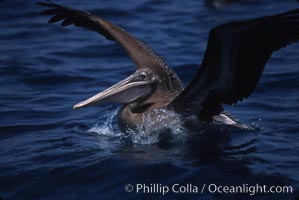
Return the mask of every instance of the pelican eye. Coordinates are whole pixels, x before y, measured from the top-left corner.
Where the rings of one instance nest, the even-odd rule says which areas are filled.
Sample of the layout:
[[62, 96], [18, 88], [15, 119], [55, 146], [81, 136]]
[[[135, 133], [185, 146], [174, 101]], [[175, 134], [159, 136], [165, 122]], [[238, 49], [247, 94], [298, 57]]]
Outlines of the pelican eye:
[[140, 76], [141, 79], [145, 79], [146, 77], [146, 73], [141, 73]]

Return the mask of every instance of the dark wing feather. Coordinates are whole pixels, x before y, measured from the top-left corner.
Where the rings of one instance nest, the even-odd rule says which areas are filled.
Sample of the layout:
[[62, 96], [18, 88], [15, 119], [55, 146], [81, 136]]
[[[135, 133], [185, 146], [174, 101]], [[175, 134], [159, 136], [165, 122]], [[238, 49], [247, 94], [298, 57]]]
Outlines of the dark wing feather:
[[49, 9], [42, 12], [41, 15], [54, 15], [49, 21], [49, 23], [52, 23], [63, 20], [62, 24], [60, 25], [65, 26], [73, 24], [77, 26], [86, 28], [99, 33], [104, 36], [109, 40], [116, 41], [119, 45], [123, 47], [137, 68], [149, 68], [159, 75], [163, 82], [169, 90], [181, 91], [183, 87], [181, 81], [173, 70], [166, 64], [164, 60], [160, 57], [149, 47], [142, 42], [131, 35], [118, 26], [111, 23], [107, 21], [102, 18], [95, 16], [89, 13], [62, 6], [49, 1], [43, 2], [36, 3], [42, 6], [49, 7]]
[[219, 26], [214, 28], [210, 31], [208, 43], [204, 58], [201, 66], [195, 77], [185, 89], [169, 106], [173, 107], [177, 112], [195, 113], [206, 119], [211, 119], [212, 116], [218, 114], [223, 110], [222, 103], [229, 104], [234, 104], [248, 97], [255, 89], [265, 66], [271, 55], [274, 51], [278, 50], [299, 39], [299, 8], [285, 13], [251, 20], [231, 23]]

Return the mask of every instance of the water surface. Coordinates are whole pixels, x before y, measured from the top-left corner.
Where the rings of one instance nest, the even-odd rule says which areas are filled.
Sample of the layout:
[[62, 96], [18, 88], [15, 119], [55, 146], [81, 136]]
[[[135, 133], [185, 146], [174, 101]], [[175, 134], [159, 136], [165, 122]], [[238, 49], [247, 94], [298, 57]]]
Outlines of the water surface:
[[[42, 8], [36, 5], [35, 1], [5, 0], [0, 2], [0, 75], [0, 196], [5, 199], [119, 199], [137, 199], [144, 198], [163, 199], [161, 194], [139, 194], [125, 192], [125, 184], [156, 183], [167, 185], [192, 183], [199, 186], [212, 183], [219, 185], [265, 184], [270, 185], [291, 185], [294, 189], [294, 194], [266, 195], [218, 195], [207, 192], [203, 194], [167, 194], [167, 198], [218, 199], [294, 199], [298, 196], [299, 178], [299, 92], [299, 44], [295, 44], [274, 54], [268, 64], [254, 94], [247, 100], [227, 109], [242, 122], [260, 128], [254, 131], [222, 130], [211, 130], [197, 137], [172, 140], [163, 140], [150, 144], [139, 144], [150, 138], [139, 138], [135, 141], [128, 141], [118, 129], [114, 119], [120, 105], [114, 104], [105, 104], [76, 111], [72, 111], [72, 105], [112, 85], [135, 71], [134, 66], [120, 47], [95, 33], [76, 27], [61, 28], [57, 25], [47, 25], [47, 18], [39, 15]], [[286, 11], [299, 6], [296, 1], [279, 1], [275, 0], [253, 1], [243, 1], [221, 9], [212, 8], [204, 1], [129, 0], [125, 2], [120, 0], [103, 1], [57, 0], [58, 3], [89, 11], [120, 25], [144, 41], [161, 54], [180, 76], [185, 84], [189, 82], [198, 68], [204, 53], [209, 29], [214, 26], [234, 20], [246, 19]]]

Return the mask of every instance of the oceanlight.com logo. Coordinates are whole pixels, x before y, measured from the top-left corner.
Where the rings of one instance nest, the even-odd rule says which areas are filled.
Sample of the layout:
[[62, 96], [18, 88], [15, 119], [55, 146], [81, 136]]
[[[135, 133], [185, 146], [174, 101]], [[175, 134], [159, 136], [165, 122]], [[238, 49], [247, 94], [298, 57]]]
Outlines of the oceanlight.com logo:
[[293, 194], [293, 186], [271, 186], [255, 184], [256, 185], [250, 185], [246, 184], [230, 186], [226, 185], [226, 186], [211, 184], [195, 185], [190, 183], [184, 184], [180, 184], [176, 183], [171, 185], [165, 185], [157, 183], [148, 184], [144, 183], [142, 184], [134, 184], [136, 185], [128, 184], [125, 187], [125, 192], [133, 192], [137, 194], [159, 194], [164, 195], [169, 193], [180, 194], [202, 194], [206, 192], [214, 194], [247, 194], [251, 196], [258, 194]]

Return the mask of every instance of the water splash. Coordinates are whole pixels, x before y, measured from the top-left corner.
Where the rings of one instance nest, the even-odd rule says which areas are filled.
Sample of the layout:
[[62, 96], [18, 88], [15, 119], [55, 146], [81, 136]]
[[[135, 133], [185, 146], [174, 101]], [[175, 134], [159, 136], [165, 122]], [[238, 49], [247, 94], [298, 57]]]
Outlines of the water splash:
[[[137, 126], [136, 130], [127, 129], [126, 133], [120, 131], [117, 124], [117, 116], [119, 109], [112, 108], [114, 109], [109, 109], [97, 120], [100, 121], [87, 131], [87, 132], [99, 135], [118, 138], [127, 142], [131, 142], [135, 144], [152, 144], [157, 143], [165, 139], [173, 141], [178, 141], [183, 142], [190, 136], [189, 132], [183, 125], [183, 120], [181, 119], [181, 115], [172, 111], [164, 109], [155, 109], [150, 111], [143, 115], [142, 119], [142, 123]], [[223, 132], [235, 127], [216, 122], [210, 125], [198, 124], [196, 135], [201, 134], [215, 130], [215, 132]], [[251, 126], [242, 127], [243, 130], [258, 130], [260, 126], [261, 120], [260, 118], [258, 121], [251, 124]]]
[[117, 123], [116, 122], [117, 114], [119, 110], [120, 109], [117, 109], [111, 112], [111, 111], [109, 108], [103, 115], [102, 114], [98, 120], [99, 122], [89, 129], [88, 132], [92, 134], [102, 135], [112, 137], [120, 137], [122, 134], [116, 126]]
[[136, 130], [128, 129], [126, 134], [122, 132], [118, 129], [116, 120], [119, 109], [112, 112], [110, 110], [103, 114], [98, 120], [99, 122], [94, 125], [93, 127], [88, 130], [89, 133], [111, 137], [119, 137], [120, 139], [124, 139], [129, 140], [137, 144], [153, 144], [159, 142], [166, 135], [173, 139], [181, 137], [186, 133], [182, 125], [182, 121], [179, 114], [165, 109], [155, 109], [149, 112], [142, 117], [142, 123], [138, 126]]
[[151, 144], [159, 142], [166, 133], [173, 139], [184, 136], [186, 132], [183, 127], [181, 117], [179, 114], [169, 110], [163, 109], [155, 109], [143, 116], [142, 123], [138, 125], [137, 130], [129, 130], [129, 134], [131, 138], [134, 143], [143, 144]]
[[258, 121], [252, 123], [250, 127], [254, 130], [259, 130], [262, 122], [262, 119], [260, 118], [259, 117]]

